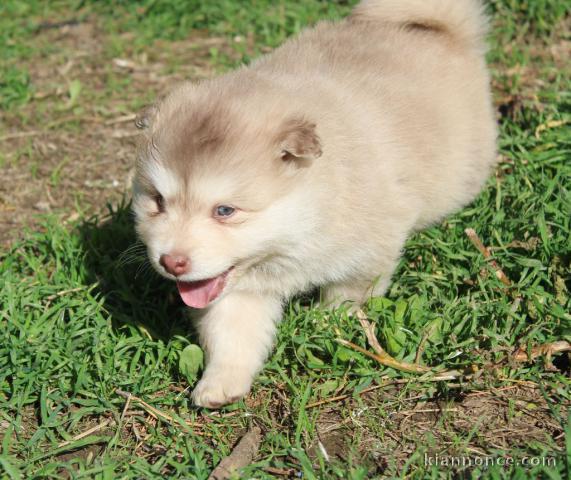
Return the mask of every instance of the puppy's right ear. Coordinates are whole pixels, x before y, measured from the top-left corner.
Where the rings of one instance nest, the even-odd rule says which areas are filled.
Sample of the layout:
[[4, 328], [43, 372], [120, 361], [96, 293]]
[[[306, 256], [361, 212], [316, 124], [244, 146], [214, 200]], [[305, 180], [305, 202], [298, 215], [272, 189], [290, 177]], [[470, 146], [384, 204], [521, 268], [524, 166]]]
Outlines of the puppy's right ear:
[[314, 160], [318, 158], [322, 155], [322, 148], [320, 139], [317, 133], [317, 125], [301, 116], [291, 118], [285, 121], [278, 136], [278, 144], [280, 148], [280, 156], [283, 161], [297, 161], [301, 163]]
[[156, 117], [158, 112], [158, 108], [156, 104], [151, 105], [146, 107], [136, 116], [135, 121], [135, 127], [141, 130], [145, 130], [149, 129], [152, 125]]

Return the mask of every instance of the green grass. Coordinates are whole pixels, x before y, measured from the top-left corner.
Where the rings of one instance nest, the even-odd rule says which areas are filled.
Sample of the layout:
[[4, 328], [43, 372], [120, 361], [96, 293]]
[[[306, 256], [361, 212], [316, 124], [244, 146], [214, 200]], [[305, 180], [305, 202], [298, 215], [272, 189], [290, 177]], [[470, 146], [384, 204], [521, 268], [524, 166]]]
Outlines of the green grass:
[[[327, 2], [312, 0], [302, 2], [258, 0], [254, 2], [242, 0], [237, 1], [225, 0], [214, 4], [197, 0], [182, 2], [173, 2], [169, 0], [139, 0], [139, 1], [119, 3], [122, 20], [111, 28], [127, 28], [141, 33], [140, 41], [149, 41], [156, 38], [177, 39], [185, 38], [191, 29], [208, 29], [209, 33], [220, 35], [243, 35], [254, 34], [258, 43], [270, 46], [276, 46], [288, 36], [297, 32], [305, 25], [326, 18], [337, 18], [349, 12], [352, 4], [357, 4], [356, 0]], [[117, 12], [117, 3], [111, 0], [97, 1], [90, 0], [84, 3], [91, 4], [101, 13]]]
[[[502, 362], [513, 349], [571, 338], [571, 129], [571, 79], [562, 73], [537, 88], [538, 102], [524, 101], [517, 113], [501, 120], [500, 148], [503, 162], [473, 205], [410, 239], [387, 297], [371, 302], [368, 311], [383, 346], [400, 359], [413, 361], [421, 343], [425, 345], [422, 361], [431, 367], [480, 370], [470, 381], [432, 383], [384, 367], [336, 342], [341, 337], [368, 349], [361, 327], [342, 311], [332, 312], [313, 307], [308, 299], [296, 299], [287, 307], [277, 344], [248, 401], [224, 408], [221, 415], [193, 408], [187, 395], [192, 386], [179, 367], [181, 351], [196, 340], [173, 286], [157, 277], [144, 263], [144, 250], [136, 242], [128, 204], [118, 205], [99, 218], [82, 218], [66, 226], [58, 215], [44, 216], [41, 228], [26, 232], [0, 255], [0, 478], [205, 478], [251, 425], [261, 426], [265, 434], [256, 462], [243, 472], [243, 478], [274, 478], [276, 468], [304, 478], [451, 478], [454, 469], [425, 465], [425, 454], [510, 456], [521, 461], [526, 456], [555, 458], [556, 465], [475, 468], [466, 474], [468, 478], [569, 478], [571, 471], [570, 385], [563, 356], [556, 360], [559, 370], [548, 371], [542, 359], [527, 365]], [[306, 24], [326, 16], [342, 16], [349, 8], [345, 2], [250, 2], [180, 3], [162, 0], [134, 2], [57, 2], [48, 8], [44, 2], [7, 2], [0, 9], [2, 65], [13, 73], [0, 79], [0, 107], [13, 111], [34, 99], [23, 59], [42, 58], [49, 46], [33, 44], [33, 31], [42, 18], [97, 16], [120, 51], [132, 47], [114, 36], [123, 28], [140, 35], [138, 49], [151, 48], [156, 34], [168, 41], [184, 38], [189, 29], [205, 29], [216, 36], [255, 35], [256, 48], [274, 46]], [[421, 434], [421, 419], [410, 429], [392, 420], [426, 401], [421, 409], [458, 408], [471, 392], [484, 392], [492, 398], [518, 382], [537, 384], [537, 396], [526, 401], [525, 413], [550, 409], [539, 419], [564, 432], [560, 438], [531, 438], [498, 448], [482, 421], [493, 422], [492, 415], [473, 419], [465, 431], [444, 412], [430, 434]], [[554, 69], [548, 60], [533, 57], [528, 42], [549, 42], [552, 27], [563, 17], [566, 1], [529, 2], [497, 0], [490, 3], [495, 16], [491, 59], [497, 69], [493, 76], [509, 95], [521, 89], [499, 70], [503, 65], [533, 65], [540, 74]], [[329, 415], [339, 424], [342, 455], [328, 463], [315, 447]], [[474, 227], [513, 284], [507, 289], [463, 232]], [[125, 400], [115, 389], [132, 393], [172, 416], [174, 421], [153, 420], [136, 402], [124, 417]], [[517, 423], [524, 410], [508, 399], [504, 414]], [[311, 408], [312, 402], [347, 393], [349, 400]], [[365, 396], [359, 392], [383, 381], [401, 382]], [[83, 101], [103, 97], [82, 84]], [[106, 421], [106, 426], [81, 439], [76, 436]], [[516, 39], [514, 50], [504, 50], [506, 39]], [[50, 178], [57, 192], [59, 169]], [[118, 92], [130, 92], [128, 82]], [[483, 369], [496, 361], [497, 369]]]

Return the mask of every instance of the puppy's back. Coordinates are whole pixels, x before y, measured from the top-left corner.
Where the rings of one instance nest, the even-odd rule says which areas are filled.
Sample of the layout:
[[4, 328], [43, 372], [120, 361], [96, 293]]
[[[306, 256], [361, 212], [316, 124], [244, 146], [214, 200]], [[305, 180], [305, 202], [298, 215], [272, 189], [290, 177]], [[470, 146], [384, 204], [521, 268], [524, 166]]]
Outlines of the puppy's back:
[[[335, 185], [340, 189], [355, 188], [355, 203], [362, 197], [357, 190], [368, 192], [366, 198], [370, 205], [382, 206], [393, 201], [387, 197], [387, 183], [397, 184], [401, 195], [419, 211], [413, 224], [420, 229], [472, 201], [488, 177], [496, 157], [496, 124], [491, 99], [489, 76], [484, 57], [487, 20], [479, 0], [364, 0], [347, 19], [339, 23], [323, 22], [284, 44], [270, 55], [254, 63], [251, 69], [300, 100], [308, 117], [316, 120], [327, 160], [318, 162], [313, 170], [332, 183], [332, 171], [343, 172], [336, 177], [346, 179], [346, 185]], [[368, 206], [359, 204], [358, 208], [365, 210]]]

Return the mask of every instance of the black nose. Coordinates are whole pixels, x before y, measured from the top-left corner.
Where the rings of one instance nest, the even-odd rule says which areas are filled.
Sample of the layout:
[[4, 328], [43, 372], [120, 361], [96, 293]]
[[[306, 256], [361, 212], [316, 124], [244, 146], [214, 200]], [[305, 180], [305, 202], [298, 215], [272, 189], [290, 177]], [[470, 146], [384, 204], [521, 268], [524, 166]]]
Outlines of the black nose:
[[161, 266], [165, 269], [165, 271], [177, 277], [184, 274], [188, 273], [190, 269], [190, 262], [187, 256], [181, 255], [174, 255], [164, 254], [160, 256], [159, 262]]

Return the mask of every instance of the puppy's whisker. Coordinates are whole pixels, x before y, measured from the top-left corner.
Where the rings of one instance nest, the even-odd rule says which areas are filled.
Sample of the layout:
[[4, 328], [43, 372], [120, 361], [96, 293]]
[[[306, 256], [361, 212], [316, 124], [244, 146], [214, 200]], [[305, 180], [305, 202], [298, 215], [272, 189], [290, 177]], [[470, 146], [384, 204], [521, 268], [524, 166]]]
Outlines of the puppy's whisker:
[[154, 272], [154, 270], [152, 267], [151, 263], [148, 261], [143, 261], [139, 266], [135, 274], [135, 278], [138, 279], [142, 279], [151, 277]]
[[138, 242], [128, 247], [119, 257], [117, 262], [117, 266], [120, 267], [130, 264], [138, 263], [146, 259], [146, 247], [142, 242], [138, 241]]

